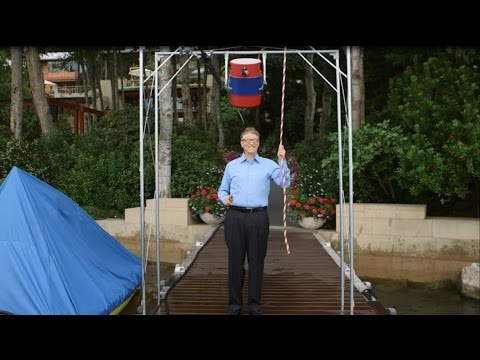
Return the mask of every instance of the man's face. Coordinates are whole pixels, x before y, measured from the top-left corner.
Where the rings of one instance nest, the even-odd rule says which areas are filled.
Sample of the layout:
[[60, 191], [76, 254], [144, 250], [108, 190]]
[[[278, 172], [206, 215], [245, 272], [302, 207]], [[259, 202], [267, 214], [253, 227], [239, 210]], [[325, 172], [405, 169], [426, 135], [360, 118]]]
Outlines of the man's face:
[[245, 133], [242, 138], [241, 141], [241, 145], [243, 149], [246, 154], [254, 154], [257, 152], [259, 145], [259, 139], [257, 135], [252, 133]]

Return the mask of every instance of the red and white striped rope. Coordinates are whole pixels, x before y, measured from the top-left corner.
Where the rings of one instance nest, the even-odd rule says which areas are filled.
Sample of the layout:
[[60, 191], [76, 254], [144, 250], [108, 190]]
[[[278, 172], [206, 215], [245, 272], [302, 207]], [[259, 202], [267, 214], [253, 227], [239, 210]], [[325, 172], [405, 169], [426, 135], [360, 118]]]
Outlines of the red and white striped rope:
[[[286, 182], [284, 164], [285, 159], [281, 159], [281, 169], [283, 189], [283, 215], [284, 233], [284, 237], [287, 253], [290, 254], [290, 251], [287, 236], [286, 210]], [[281, 107], [281, 114], [280, 135], [280, 145], [284, 144], [283, 143], [283, 133], [284, 111], [285, 88], [286, 70], [286, 46], [284, 49], [283, 67], [282, 78], [282, 84]]]

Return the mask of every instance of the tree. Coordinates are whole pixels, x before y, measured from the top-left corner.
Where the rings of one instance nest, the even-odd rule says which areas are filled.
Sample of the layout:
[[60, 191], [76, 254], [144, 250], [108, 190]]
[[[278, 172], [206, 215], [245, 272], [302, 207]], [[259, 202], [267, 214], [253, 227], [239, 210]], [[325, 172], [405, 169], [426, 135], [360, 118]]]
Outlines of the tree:
[[320, 124], [318, 134], [321, 139], [324, 135], [328, 135], [328, 126], [327, 126], [331, 119], [332, 99], [332, 91], [327, 83], [323, 85], [322, 100], [322, 110], [320, 114]]
[[[190, 70], [188, 64], [181, 70], [180, 75], [179, 73], [181, 85], [182, 102], [183, 108], [183, 117], [185, 125], [193, 125], [193, 120], [192, 101], [190, 91], [190, 78], [189, 80]], [[183, 63], [189, 58], [186, 56], [180, 56]]]
[[[214, 79], [212, 83], [211, 94], [211, 113], [212, 125], [215, 126], [218, 133], [218, 148], [223, 150], [224, 146], [224, 138], [223, 127], [220, 108], [220, 100], [221, 94], [220, 89], [221, 85]], [[220, 72], [218, 60], [215, 56], [212, 56], [211, 61], [213, 69], [218, 73]]]
[[363, 48], [355, 46], [356, 47], [352, 47], [351, 66], [352, 64], [352, 126], [354, 130], [359, 129], [362, 123], [364, 123], [365, 117], [365, 95], [364, 72], [363, 60], [364, 52]]
[[456, 197], [465, 198], [475, 183], [479, 183], [480, 173], [478, 165], [480, 156], [480, 74], [469, 59], [447, 51], [417, 66], [408, 67], [402, 75], [392, 80], [390, 85], [389, 108], [392, 118], [396, 118], [412, 139], [412, 146], [402, 157], [398, 171], [404, 183], [414, 197], [430, 193], [435, 194], [442, 203], [453, 201]]
[[12, 77], [11, 86], [11, 104], [10, 125], [10, 129], [13, 137], [18, 140], [21, 140], [22, 136], [23, 116], [23, 100], [22, 59], [23, 55], [22, 47], [15, 47], [11, 47], [11, 73]]
[[53, 125], [53, 121], [49, 109], [44, 87], [44, 79], [41, 67], [39, 53], [37, 47], [25, 47], [25, 51], [27, 62], [28, 71], [33, 100], [38, 117], [41, 125], [42, 133], [47, 133]]
[[[314, 86], [313, 73], [313, 69], [309, 64], [305, 62], [305, 79], [306, 93], [305, 114], [304, 137], [307, 138], [313, 135], [314, 127], [314, 120], [316, 105], [316, 94]], [[309, 62], [313, 65], [314, 54], [307, 54], [306, 57]]]
[[[160, 57], [160, 64], [166, 62], [159, 70], [159, 89], [165, 88], [160, 95], [159, 103], [160, 115], [159, 149], [159, 170], [160, 172], [158, 188], [159, 193], [159, 197], [168, 198], [171, 196], [171, 191], [170, 187], [171, 181], [172, 141], [173, 119], [172, 87], [171, 82], [167, 85], [173, 74], [170, 58], [167, 61], [167, 57]], [[161, 51], [166, 52], [170, 51], [169, 47], [162, 47]]]

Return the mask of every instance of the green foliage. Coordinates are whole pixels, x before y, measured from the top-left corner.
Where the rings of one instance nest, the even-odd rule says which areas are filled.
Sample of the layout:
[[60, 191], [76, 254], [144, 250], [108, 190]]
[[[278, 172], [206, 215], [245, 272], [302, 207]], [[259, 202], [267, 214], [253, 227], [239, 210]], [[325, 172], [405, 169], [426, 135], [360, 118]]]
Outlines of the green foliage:
[[42, 178], [45, 172], [45, 167], [41, 166], [37, 154], [37, 142], [31, 143], [20, 140], [11, 139], [6, 145], [4, 151], [0, 152], [0, 179], [4, 179], [15, 165], [16, 166], [28, 172], [37, 177]]
[[240, 141], [240, 136], [241, 132], [247, 125], [242, 122], [242, 119], [239, 114], [239, 110], [244, 117], [244, 110], [237, 109], [231, 106], [230, 101], [230, 96], [226, 95], [221, 97], [220, 104], [220, 108], [223, 127], [224, 135], [224, 142], [227, 147], [234, 145], [238, 145]]
[[305, 139], [295, 144], [295, 146], [292, 151], [292, 152], [297, 159], [300, 164], [307, 163], [311, 164], [320, 162], [328, 154], [330, 143], [326, 137], [319, 138], [317, 134], [313, 136]]
[[10, 106], [0, 106], [0, 152], [1, 154], [4, 150], [7, 143], [11, 138], [10, 125]]
[[218, 150], [215, 141], [200, 129], [193, 127], [188, 127], [180, 124], [176, 126], [172, 142], [172, 170], [171, 191], [172, 197], [187, 197], [195, 191], [199, 187], [207, 185], [214, 187], [219, 187], [223, 173], [223, 162], [222, 155]]
[[3, 137], [4, 145], [0, 140], [0, 149], [5, 149], [0, 152], [0, 179], [10, 171], [13, 166], [19, 167], [46, 182], [56, 188], [61, 188], [62, 177], [66, 176], [74, 161], [71, 148], [74, 138], [70, 125], [66, 123], [62, 123], [58, 128], [51, 129], [49, 133], [41, 135], [36, 139], [14, 140], [8, 134], [9, 138]]
[[417, 197], [430, 192], [435, 193], [441, 202], [449, 202], [457, 197], [465, 198], [470, 184], [480, 178], [479, 170], [480, 156], [480, 73], [469, 63], [465, 63], [461, 57], [443, 56], [438, 58], [429, 58], [417, 72], [411, 66], [399, 77], [391, 81], [389, 109], [400, 121], [412, 140], [412, 146], [404, 155], [399, 165], [398, 173], [403, 183], [408, 186], [412, 195]]
[[[402, 133], [400, 127], [391, 127], [388, 120], [374, 125], [366, 124], [353, 133], [353, 170], [354, 194], [356, 202], [402, 202], [404, 198], [403, 186], [396, 172], [401, 156], [409, 146], [407, 139]], [[332, 134], [329, 138], [331, 145], [331, 152], [322, 162], [321, 166], [327, 189], [331, 191], [336, 181], [338, 190], [338, 143], [337, 134]], [[343, 167], [343, 185], [348, 201], [348, 145], [343, 143], [343, 153], [342, 157]], [[349, 136], [345, 133], [341, 136], [345, 139]], [[333, 173], [336, 179], [332, 179]]]
[[[23, 135], [22, 139], [29, 142], [32, 142], [37, 139], [42, 135], [41, 128], [38, 118], [36, 114], [33, 106], [24, 106], [23, 109], [22, 127]], [[10, 128], [10, 103], [0, 106], [0, 143], [3, 141], [10, 139], [11, 135]]]
[[[386, 117], [386, 107], [389, 85], [389, 79], [399, 74], [403, 71], [403, 67], [398, 62], [397, 57], [406, 53], [405, 50], [397, 55], [397, 48], [366, 47], [364, 50], [364, 71], [365, 93], [365, 123], [373, 123], [382, 122]], [[392, 54], [395, 54], [392, 59]]]
[[329, 179], [326, 175], [327, 170], [313, 163], [304, 163], [300, 165], [300, 169], [298, 183], [296, 187], [301, 193], [309, 197], [327, 196], [331, 197], [335, 196], [336, 192], [332, 192], [326, 185], [326, 179]]
[[334, 195], [337, 192], [333, 192], [326, 185], [329, 179], [326, 169], [319, 166], [319, 163], [311, 162], [303, 162], [300, 166], [300, 173], [298, 178], [294, 187], [289, 188], [289, 200], [288, 215], [291, 220], [296, 221], [304, 217], [317, 217], [331, 219], [335, 217], [335, 209], [336, 199]]
[[50, 185], [63, 191], [65, 190], [62, 184], [75, 162], [73, 151], [75, 136], [69, 123], [63, 121], [56, 128], [52, 128], [48, 133], [41, 136], [36, 143], [36, 151], [39, 161], [45, 168], [42, 180], [50, 184]]
[[[278, 149], [279, 143], [280, 142], [278, 134], [271, 134], [271, 135], [266, 138], [267, 139], [262, 139], [260, 140], [261, 148], [266, 149]], [[276, 156], [276, 151], [274, 152], [275, 156]]]
[[[288, 108], [286, 108], [284, 116], [284, 142], [283, 140], [285, 146], [292, 146], [296, 143], [300, 141], [304, 138], [304, 127], [305, 105], [305, 100], [302, 101], [292, 102]], [[278, 121], [278, 133], [277, 131], [274, 133], [279, 134], [280, 132], [280, 121]]]
[[[64, 188], [69, 190], [67, 194], [94, 217], [106, 217], [123, 216], [124, 208], [137, 206], [139, 202], [139, 178], [138, 171], [139, 156], [138, 109], [127, 105], [124, 109], [110, 114], [94, 125], [89, 134], [84, 134], [77, 138], [76, 145], [74, 152], [75, 164], [63, 181]], [[152, 172], [145, 174], [146, 183], [153, 184]], [[148, 197], [148, 187], [145, 192]]]
[[22, 127], [23, 135], [22, 139], [27, 141], [32, 142], [39, 138], [42, 134], [40, 123], [38, 119], [37, 115], [33, 106], [29, 107], [24, 107], [23, 114]]
[[[338, 195], [338, 184], [337, 175], [338, 171], [327, 168], [322, 166], [322, 160], [326, 158], [330, 153], [330, 143], [327, 137], [318, 138], [317, 134], [296, 144], [292, 151], [294, 156], [298, 162], [298, 172], [302, 182], [307, 181], [303, 186], [307, 186], [305, 189], [308, 193], [318, 195], [327, 195], [330, 197]], [[298, 178], [294, 180], [297, 182]], [[291, 170], [293, 168], [289, 166]]]
[[88, 206], [96, 209], [95, 212], [102, 215], [101, 217], [114, 217], [123, 215], [123, 210], [128, 207], [133, 207], [137, 205], [139, 200], [138, 195], [139, 183], [137, 167], [131, 166], [138, 164], [138, 159], [134, 158], [135, 151], [132, 150], [131, 154], [119, 153], [111, 152], [107, 151], [96, 154], [90, 153], [80, 153], [77, 159], [77, 163], [71, 172], [68, 180], [69, 192], [71, 197], [83, 207]]
[[[431, 202], [437, 200], [444, 203], [467, 195], [480, 181], [480, 100], [479, 96], [480, 72], [471, 65], [478, 64], [480, 50], [472, 48], [397, 49], [366, 49], [365, 58], [367, 121], [378, 125], [365, 125], [353, 134], [354, 148], [354, 188], [356, 201], [371, 202]], [[90, 133], [76, 137], [65, 123], [43, 136], [32, 106], [24, 109], [24, 141], [11, 141], [8, 105], [0, 107], [0, 180], [8, 173], [13, 165], [18, 166], [67, 193], [94, 217], [121, 216], [124, 207], [137, 206], [139, 196], [138, 161], [139, 157], [138, 108], [129, 107], [110, 115], [95, 124]], [[303, 139], [304, 98], [305, 86], [296, 82], [304, 79], [304, 62], [287, 59], [287, 76], [283, 141], [289, 155], [293, 153], [300, 163], [300, 173], [305, 183], [305, 191], [312, 194], [320, 192], [326, 196], [338, 198], [338, 141], [335, 132], [329, 137]], [[204, 186], [219, 187], [224, 165], [215, 142], [200, 129], [175, 124], [172, 142], [172, 197], [186, 197]], [[269, 111], [272, 122], [262, 124], [262, 148], [277, 148], [280, 126], [282, 57], [269, 57], [269, 82], [264, 91], [261, 110]], [[241, 120], [237, 109], [230, 106], [229, 95], [222, 97], [221, 106], [226, 148], [239, 148], [239, 136], [244, 127], [253, 125], [255, 109], [240, 110], [245, 122]], [[154, 187], [153, 136], [146, 134], [145, 139], [145, 197], [152, 197]], [[10, 69], [6, 64], [4, 54], [0, 52], [0, 78], [4, 99], [9, 100]], [[323, 135], [336, 130], [336, 115], [332, 110], [331, 122], [322, 124]], [[348, 167], [347, 144], [344, 140], [344, 189], [348, 189]], [[387, 78], [392, 78], [387, 94]]]
[[0, 49], [0, 100], [9, 100], [11, 91], [11, 69], [9, 64], [7, 60], [10, 58], [10, 51], [6, 49]]

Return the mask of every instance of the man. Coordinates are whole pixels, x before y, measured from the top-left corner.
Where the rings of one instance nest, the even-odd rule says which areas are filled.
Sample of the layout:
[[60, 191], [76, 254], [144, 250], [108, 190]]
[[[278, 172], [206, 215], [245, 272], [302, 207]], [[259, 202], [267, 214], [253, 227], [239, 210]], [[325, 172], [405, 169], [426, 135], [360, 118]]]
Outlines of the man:
[[[240, 314], [243, 302], [242, 293], [244, 274], [244, 263], [246, 254], [248, 259], [248, 306], [252, 315], [262, 315], [261, 296], [265, 254], [266, 256], [269, 231], [269, 219], [267, 210], [270, 187], [270, 181], [273, 180], [278, 186], [283, 187], [280, 161], [285, 158], [286, 153], [282, 144], [277, 150], [278, 164], [270, 159], [260, 157], [257, 152], [260, 144], [260, 135], [254, 127], [248, 127], [241, 134], [240, 139], [244, 153], [238, 158], [228, 163], [218, 192], [219, 197], [225, 205], [229, 206], [224, 224], [225, 238], [228, 250], [228, 274], [229, 314], [234, 315]], [[284, 167], [286, 186], [290, 186], [290, 171], [285, 160]]]

